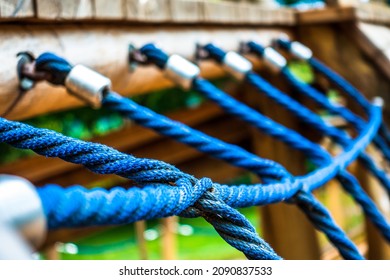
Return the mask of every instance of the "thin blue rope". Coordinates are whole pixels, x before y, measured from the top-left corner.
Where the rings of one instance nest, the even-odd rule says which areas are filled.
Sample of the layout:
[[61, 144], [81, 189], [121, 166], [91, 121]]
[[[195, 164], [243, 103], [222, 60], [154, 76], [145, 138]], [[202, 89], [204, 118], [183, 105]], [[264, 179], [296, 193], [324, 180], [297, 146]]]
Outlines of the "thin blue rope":
[[[345, 148], [351, 140], [347, 134], [327, 124], [317, 115], [290, 97], [284, 94], [257, 75], [253, 73], [248, 73], [246, 76], [246, 80], [262, 92], [267, 96], [293, 113], [303, 121], [324, 134], [330, 136]], [[380, 229], [381, 233], [385, 236], [386, 240], [390, 242], [390, 226], [383, 217], [377, 207], [361, 187], [358, 181], [352, 176], [345, 171], [342, 177], [338, 177], [339, 181], [343, 182], [342, 185], [347, 192], [359, 203], [369, 219]], [[380, 179], [390, 196], [390, 183], [385, 172], [377, 168], [371, 158], [363, 151], [358, 158], [370, 172]]]
[[[285, 95], [259, 76], [255, 74], [251, 73], [247, 75], [247, 81], [253, 85], [275, 101], [283, 106], [319, 131], [333, 138], [338, 143], [344, 147], [349, 140], [348, 135], [335, 128], [328, 125], [324, 124], [323, 120], [311, 111], [293, 99]], [[330, 107], [335, 108], [334, 110], [340, 111], [340, 107], [332, 105], [325, 97], [314, 89], [294, 77], [288, 69], [283, 69], [291, 80], [290, 82], [294, 84], [296, 88], [301, 87], [304, 93], [331, 111]], [[390, 196], [390, 180], [385, 172], [377, 166], [371, 157], [366, 153], [362, 153], [359, 157], [360, 160], [367, 169], [377, 178]], [[357, 116], [355, 116], [348, 110], [343, 114], [347, 114], [347, 118], [355, 120], [354, 124], [358, 123], [359, 132], [367, 124]], [[264, 48], [260, 45], [253, 42], [248, 42], [248, 47], [257, 54], [262, 55]], [[364, 110], [367, 111], [371, 105], [365, 100]], [[380, 143], [383, 141], [380, 137], [375, 137], [376, 143]], [[360, 97], [359, 99], [359, 103], [363, 103], [364, 98]], [[379, 144], [379, 148], [384, 146]], [[387, 151], [383, 147], [382, 151]], [[351, 97], [356, 95], [361, 96], [357, 93]]]
[[[322, 63], [316, 58], [313, 57], [307, 61], [313, 68], [322, 74], [326, 77], [337, 86], [351, 97], [367, 112], [368, 108], [369, 108], [370, 104], [359, 90], [353, 86], [346, 80], [335, 72]], [[380, 133], [383, 133], [384, 139], [378, 137], [374, 140], [378, 146], [382, 149], [389, 149], [388, 144], [389, 146], [390, 140], [390, 132], [384, 122], [383, 122], [380, 128]], [[390, 154], [387, 150], [386, 155]]]
[[170, 119], [138, 104], [131, 100], [124, 98], [117, 94], [111, 92], [103, 99], [103, 106], [117, 112], [119, 112], [126, 117], [131, 119], [143, 126], [157, 131], [161, 134], [172, 138], [182, 143], [184, 143], [202, 152], [222, 160], [229, 162], [235, 166], [247, 169], [263, 178], [278, 179], [292, 176], [281, 165], [273, 161], [261, 158], [251, 153], [236, 145], [229, 144], [191, 128], [186, 125]]
[[[364, 126], [364, 120], [354, 114], [346, 108], [341, 106], [335, 106], [322, 94], [314, 88], [309, 85], [302, 82], [295, 78], [295, 77], [286, 66], [282, 71], [282, 72], [287, 81], [302, 93], [316, 101], [318, 104], [334, 114], [338, 114], [351, 123], [359, 130]], [[307, 61], [311, 65], [356, 101], [366, 112], [369, 107], [369, 103], [359, 91], [348, 82], [329, 68], [316, 59], [312, 58]], [[387, 161], [390, 161], [390, 148], [383, 138], [378, 134], [373, 141], [376, 146], [381, 150]], [[287, 49], [291, 48], [291, 41], [281, 39], [277, 41], [279, 45]], [[251, 48], [260, 55], [262, 55], [263, 47], [252, 42]], [[386, 141], [389, 142], [389, 136], [387, 127], [382, 123], [380, 130], [385, 136]]]

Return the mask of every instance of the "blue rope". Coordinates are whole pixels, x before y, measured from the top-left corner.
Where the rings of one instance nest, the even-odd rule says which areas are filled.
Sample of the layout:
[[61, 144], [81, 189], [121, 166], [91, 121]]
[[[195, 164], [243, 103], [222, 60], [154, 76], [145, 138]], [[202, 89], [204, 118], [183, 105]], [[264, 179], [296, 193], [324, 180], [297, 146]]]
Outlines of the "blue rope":
[[[165, 56], [157, 55], [157, 56], [154, 57], [158, 57], [156, 58], [160, 59], [160, 61], [162, 61], [167, 58]], [[153, 49], [154, 48], [150, 49], [149, 47], [149, 51]]]
[[[303, 121], [324, 134], [330, 136], [345, 148], [351, 140], [348, 135], [337, 129], [327, 124], [317, 115], [290, 97], [284, 94], [261, 78], [261, 77], [253, 73], [248, 73], [246, 77], [247, 81], [276, 102], [284, 107], [297, 116]], [[377, 225], [383, 235], [386, 236], [386, 240], [390, 241], [390, 226], [383, 217], [376, 206], [360, 186], [358, 181], [352, 176], [346, 172], [341, 177], [337, 178], [344, 183], [342, 185], [361, 206], [364, 211], [373, 223]], [[377, 168], [371, 158], [363, 151], [358, 158], [370, 172], [380, 179], [380, 180], [390, 195], [390, 183], [385, 172]], [[351, 185], [355, 186], [353, 190], [357, 189], [360, 191], [352, 191]], [[343, 179], [347, 176], [348, 180]]]
[[[351, 123], [352, 123], [359, 131], [364, 124], [364, 120], [354, 114], [345, 107], [339, 107], [332, 104], [319, 92], [314, 88], [298, 80], [286, 67], [282, 72], [286, 79], [297, 89], [304, 94], [310, 97], [318, 103], [318, 104], [334, 114], [338, 114]], [[360, 92], [347, 81], [339, 75], [323, 64], [319, 60], [312, 58], [307, 61], [314, 68], [321, 73], [351, 97], [367, 112], [370, 105], [369, 103]], [[390, 138], [390, 134], [385, 124], [381, 124], [380, 132], [385, 136], [386, 141], [379, 135], [376, 136], [373, 141], [376, 146], [382, 151], [387, 161], [390, 161], [390, 150], [389, 146]], [[278, 45], [286, 49], [290, 49], [292, 42], [284, 39], [280, 39], [277, 41]], [[253, 44], [256, 52], [261, 55], [264, 48], [257, 44]]]
[[[82, 164], [94, 171], [103, 174], [110, 173], [103, 170], [106, 165], [111, 172], [133, 180], [144, 185], [151, 184], [155, 187], [161, 187], [161, 182], [177, 182], [181, 179], [191, 180], [191, 176], [184, 175], [185, 179], [181, 178], [182, 173], [170, 165], [161, 162], [163, 172], [158, 172], [150, 176], [148, 160], [135, 158], [129, 155], [124, 154], [103, 145], [76, 140], [46, 129], [38, 129], [21, 123], [13, 122], [0, 118], [0, 141], [5, 142], [19, 148], [30, 149], [45, 156], [58, 157], [71, 162]], [[348, 147], [344, 153], [336, 158], [331, 164], [307, 176], [299, 177], [294, 181], [287, 179], [283, 182], [269, 185], [256, 185], [226, 186], [213, 184], [213, 192], [224, 201], [233, 207], [247, 207], [253, 205], [260, 205], [284, 201], [294, 196], [304, 185], [313, 187], [306, 190], [310, 191], [320, 186], [333, 177], [339, 169], [343, 169], [355, 159], [360, 150], [365, 148], [377, 131], [380, 120], [381, 111], [379, 107], [373, 107], [371, 113], [370, 124], [366, 131]], [[92, 204], [99, 201], [96, 197], [88, 198], [86, 204], [76, 204], [77, 198], [69, 200], [65, 198], [63, 203], [54, 199], [54, 195], [50, 194], [46, 196], [40, 191], [43, 204], [49, 217], [51, 227], [58, 227], [95, 224], [97, 220], [102, 221], [98, 224], [103, 224], [102, 217], [93, 219], [93, 215], [99, 215], [109, 210], [101, 211], [102, 207], [100, 202], [98, 207]], [[109, 167], [116, 163], [111, 159], [120, 159], [124, 166], [117, 173]], [[81, 219], [78, 224], [76, 211], [87, 211], [80, 215]], [[70, 207], [56, 207], [66, 202], [68, 200]], [[353, 253], [358, 251], [354, 249], [349, 254], [351, 258], [357, 258]], [[91, 164], [87, 164], [91, 159], [90, 152], [96, 160]], [[131, 205], [136, 202], [122, 199]], [[153, 179], [156, 174], [160, 174], [161, 178]], [[68, 210], [74, 204], [74, 210]], [[131, 215], [131, 210], [124, 211]], [[136, 172], [130, 170], [135, 166]], [[153, 161], [157, 167], [158, 161]], [[71, 188], [68, 193], [73, 193]], [[113, 220], [109, 219], [110, 225]], [[190, 216], [197, 214], [193, 212]], [[155, 209], [153, 206], [148, 209]], [[171, 203], [167, 205], [177, 205]], [[67, 189], [62, 191], [66, 193]], [[85, 219], [87, 216], [88, 223]], [[145, 166], [146, 170], [142, 170]], [[239, 245], [231, 243], [235, 246]]]
[[[148, 159], [139, 159], [129, 155], [121, 153], [113, 149], [97, 143], [90, 143], [70, 138], [46, 129], [37, 129], [27, 125], [0, 119], [0, 141], [8, 143], [18, 148], [31, 149], [40, 154], [51, 157], [57, 157], [73, 163], [81, 164], [99, 174], [115, 174], [133, 180], [141, 185], [150, 186], [148, 190], [155, 188], [163, 188], [162, 185], [175, 184], [179, 191], [177, 195], [181, 203], [165, 205], [165, 211], [156, 212], [157, 205], [146, 204], [141, 208], [137, 208], [139, 212], [134, 212], [136, 218], [148, 216], [153, 217], [157, 215], [176, 215], [183, 212], [184, 216], [192, 217], [201, 216], [211, 223], [224, 240], [242, 252], [250, 259], [280, 259], [267, 244], [257, 236], [256, 232], [244, 216], [218, 199], [213, 193], [212, 181], [206, 179], [199, 181], [193, 177], [180, 171], [174, 167], [161, 161]], [[102, 211], [102, 204], [105, 198], [98, 200], [94, 191], [90, 198], [78, 188], [68, 194], [72, 197], [66, 202], [62, 201], [62, 205], [57, 201], [51, 200], [51, 195], [45, 196], [41, 193], [42, 201], [49, 219], [50, 227], [103, 224], [113, 224], [107, 215], [105, 219], [97, 214], [109, 215], [108, 210]], [[114, 210], [121, 206], [108, 203], [107, 208]], [[170, 199], [164, 195], [159, 199], [163, 202]], [[134, 202], [125, 200], [124, 204], [132, 206]], [[140, 192], [141, 197], [146, 198], [145, 193]], [[130, 207], [126, 213], [131, 212]], [[60, 192], [57, 187], [56, 193]]]
[[[321, 152], [322, 148], [318, 145], [313, 143], [294, 131], [290, 130], [262, 115], [251, 108], [235, 100], [234, 99], [203, 79], [197, 78], [193, 82], [193, 89], [203, 93], [208, 98], [220, 105], [224, 110], [240, 118], [266, 133], [275, 137], [280, 140], [297, 149], [302, 151], [316, 163], [320, 166], [328, 163], [332, 161], [331, 157], [325, 152]], [[348, 256], [352, 257], [349, 252], [353, 251], [355, 255], [358, 251], [355, 246], [351, 247], [351, 241], [344, 239], [345, 235], [340, 228], [335, 225], [333, 221], [330, 222], [335, 226], [328, 228], [316, 225], [317, 228], [323, 230], [331, 240], [340, 251], [343, 256]], [[149, 62], [154, 62], [153, 60], [156, 56], [160, 60], [155, 64], [161, 68], [163, 68], [169, 57], [153, 45], [149, 44], [139, 50], [147, 57]], [[340, 233], [339, 238], [332, 238], [332, 230], [337, 228]], [[304, 210], [311, 209], [312, 205], [308, 205], [300, 208]], [[316, 212], [307, 211], [306, 215], [316, 215]], [[314, 217], [310, 219], [314, 222], [319, 220], [318, 219]], [[301, 200], [306, 203], [310, 203], [310, 200]], [[322, 210], [326, 213], [326, 208]], [[349, 247], [349, 250], [344, 249]]]
[[[247, 81], [278, 103], [285, 107], [299, 117], [305, 122], [324, 134], [330, 136], [338, 143], [344, 147], [348, 142], [350, 138], [347, 134], [335, 128], [328, 125], [318, 116], [308, 109], [296, 101], [283, 93], [271, 85], [266, 81], [256, 74], [251, 73], [247, 75]], [[377, 166], [371, 157], [367, 153], [363, 152], [358, 158], [367, 169], [379, 180], [389, 195], [390, 195], [390, 180], [385, 172]], [[337, 110], [342, 107], [333, 106], [324, 96], [309, 86], [298, 80], [286, 69], [282, 69], [296, 87], [301, 87], [305, 89], [305, 93], [315, 100], [317, 100], [327, 108], [333, 107]], [[264, 48], [258, 44], [249, 41], [248, 46], [253, 52], [262, 55]], [[366, 125], [363, 121], [349, 111], [346, 111], [350, 119], [355, 119], [354, 124], [358, 123], [359, 131]], [[369, 110], [369, 103], [365, 100], [365, 111]], [[381, 142], [381, 138], [376, 137], [377, 142]], [[358, 103], [363, 102], [361, 96]]]
[[[313, 68], [322, 74], [326, 77], [337, 86], [351, 97], [367, 112], [370, 105], [370, 103], [366, 100], [361, 92], [353, 86], [346, 80], [335, 72], [322, 63], [316, 58], [313, 57], [307, 61]], [[385, 155], [389, 155], [389, 147], [387, 146], [390, 142], [390, 132], [383, 121], [380, 128], [380, 133], [383, 133], [384, 139], [378, 137], [374, 139], [375, 143], [382, 149], [380, 150], [386, 150]], [[384, 142], [386, 138], [387, 144]], [[389, 160], [389, 158], [386, 159]]]

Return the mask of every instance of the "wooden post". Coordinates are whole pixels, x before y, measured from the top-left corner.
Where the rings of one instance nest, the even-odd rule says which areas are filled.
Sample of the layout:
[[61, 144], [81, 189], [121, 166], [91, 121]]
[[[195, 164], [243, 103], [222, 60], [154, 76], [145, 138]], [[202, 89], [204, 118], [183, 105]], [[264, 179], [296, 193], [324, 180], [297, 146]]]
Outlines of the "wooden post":
[[334, 6], [338, 6], [339, 4], [339, 0], [325, 0], [326, 5], [331, 7]]
[[178, 218], [176, 216], [167, 218], [161, 220], [161, 224], [160, 225], [162, 228], [161, 233], [162, 231], [162, 240], [161, 238], [162, 244], [161, 243], [162, 248], [162, 259], [167, 260], [173, 260], [177, 259], [177, 235], [176, 235], [178, 223]]
[[50, 245], [44, 248], [43, 252], [42, 252], [46, 260], [59, 260], [60, 258], [59, 252], [57, 250], [57, 246], [55, 242], [54, 244], [50, 244]]
[[139, 254], [139, 258], [143, 260], [147, 260], [148, 258], [148, 253], [146, 243], [146, 241], [144, 237], [144, 233], [146, 229], [146, 222], [143, 220], [134, 223], [135, 229], [136, 237], [138, 248]]
[[[296, 207], [292, 205], [282, 204], [264, 206], [260, 208], [261, 216], [261, 223], [265, 240], [285, 259], [320, 259], [320, 252], [317, 237], [314, 229], [302, 212]], [[253, 148], [255, 152], [263, 157], [272, 159], [279, 162], [294, 174], [304, 173], [303, 160], [300, 153], [293, 151], [284, 144], [275, 140], [270, 137], [265, 135], [254, 129], [253, 132]], [[265, 98], [258, 92], [254, 92], [252, 88], [247, 87], [245, 92], [252, 92], [248, 99], [252, 107], [258, 108], [263, 114], [283, 123], [294, 129], [298, 129], [297, 124], [288, 112]]]

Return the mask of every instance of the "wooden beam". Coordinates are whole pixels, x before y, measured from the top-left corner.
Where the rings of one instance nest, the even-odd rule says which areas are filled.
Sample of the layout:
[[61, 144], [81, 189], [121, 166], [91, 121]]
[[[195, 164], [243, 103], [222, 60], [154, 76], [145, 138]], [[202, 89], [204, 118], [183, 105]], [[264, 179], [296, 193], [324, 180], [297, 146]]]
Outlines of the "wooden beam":
[[378, 24], [385, 25], [389, 25], [390, 23], [390, 7], [385, 3], [372, 2], [372, 1], [369, 3], [360, 3], [357, 7], [357, 16], [359, 19], [359, 21]]
[[353, 40], [361, 51], [371, 60], [375, 63], [375, 64], [388, 79], [390, 79], [390, 54], [389, 50], [390, 46], [390, 28], [383, 26], [378, 26], [370, 24], [362, 23], [357, 24], [344, 26], [344, 30], [346, 35]]
[[[232, 24], [281, 25], [293, 25], [295, 21], [294, 10], [289, 8], [273, 7], [264, 7], [264, 5], [243, 3], [236, 3], [223, 1], [215, 2], [200, 0], [150, 0], [146, 1], [124, 0], [117, 0], [108, 2], [104, 0], [68, 0], [64, 1], [58, 0], [36, 0], [36, 7], [37, 13], [34, 21], [92, 21], [96, 22], [101, 21], [121, 21], [147, 23], [169, 23], [180, 24], [187, 23], [200, 24], [220, 23], [234, 25]], [[6, 2], [18, 2], [9, 0]], [[7, 14], [3, 18], [8, 19]]]
[[322, 9], [316, 9], [305, 11], [297, 11], [297, 24], [300, 25], [317, 24], [321, 24], [338, 23], [348, 21], [356, 21], [356, 15], [355, 8], [351, 7], [329, 7]]
[[[114, 26], [106, 25], [102, 26], [88, 25], [34, 26], [29, 27], [17, 26], [4, 26], [0, 31], [0, 61], [2, 61], [0, 68], [0, 114], [6, 111], [18, 95], [18, 81], [16, 73], [17, 60], [16, 55], [19, 51], [29, 50], [38, 55], [46, 51], [50, 51], [64, 57], [73, 64], [83, 64], [102, 73], [112, 80], [113, 90], [128, 96], [145, 93], [155, 90], [172, 87], [174, 85], [155, 67], [139, 67], [133, 74], [128, 71], [128, 44], [133, 43], [139, 47], [150, 42], [155, 42], [169, 54], [175, 53], [190, 59], [194, 57], [196, 43], [216, 42], [226, 50], [237, 50], [240, 40], [258, 39], [264, 44], [268, 44], [273, 37], [277, 36], [289, 30], [273, 28], [236, 28], [232, 29], [227, 27], [205, 28], [197, 26], [189, 27], [160, 27], [157, 32], [155, 27], [139, 28], [124, 26]], [[49, 112], [62, 110], [83, 105], [83, 103], [67, 93], [63, 87], [55, 87], [43, 82], [25, 94], [18, 104], [7, 117], [11, 119], [22, 119]], [[203, 62], [201, 66], [201, 75], [206, 78], [214, 78], [223, 76], [225, 72], [218, 66], [211, 62]]]

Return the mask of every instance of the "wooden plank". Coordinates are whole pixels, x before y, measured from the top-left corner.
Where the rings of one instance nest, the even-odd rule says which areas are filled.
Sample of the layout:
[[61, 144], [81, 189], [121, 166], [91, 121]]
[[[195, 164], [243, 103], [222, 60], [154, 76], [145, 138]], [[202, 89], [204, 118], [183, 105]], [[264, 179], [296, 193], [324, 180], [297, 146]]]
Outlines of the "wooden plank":
[[381, 24], [386, 25], [390, 24], [390, 7], [384, 3], [375, 2], [372, 2], [368, 3], [359, 3], [357, 6], [357, 16], [359, 20], [365, 22]]
[[131, 0], [126, 0], [126, 12], [128, 20], [133, 20], [145, 22], [165, 22], [170, 21], [171, 17], [170, 10], [170, 1], [162, 0], [135, 1]]
[[3, 0], [1, 1], [0, 2], [0, 22], [4, 20], [14, 20], [16, 17], [17, 19], [24, 18], [29, 18], [34, 17], [34, 13], [33, 0], [26, 0], [22, 1], [18, 0]]
[[[94, 0], [94, 18], [97, 19], [121, 20], [122, 20], [126, 18], [126, 1], [124, 0], [109, 1], [103, 0]], [[137, 2], [139, 1], [135, 1], [133, 2]]]
[[185, 22], [194, 23], [201, 22], [205, 20], [204, 18], [205, 2], [190, 0], [186, 0], [188, 1], [171, 1], [171, 20], [174, 22]]
[[92, 19], [94, 15], [94, 11], [93, 7], [94, 5], [93, 0], [40, 0], [36, 0], [37, 14], [38, 19], [51, 20], [73, 20], [88, 19]]
[[297, 24], [326, 24], [336, 22], [338, 23], [346, 21], [356, 21], [356, 15], [355, 8], [351, 7], [330, 7], [332, 8], [317, 9], [305, 11], [297, 11]]
[[[232, 29], [225, 27], [210, 28], [206, 29], [201, 27], [168, 27], [156, 29], [151, 27], [139, 29], [134, 27], [122, 26], [64, 25], [59, 26], [35, 25], [27, 29], [20, 26], [8, 26], [0, 30], [0, 59], [2, 63], [0, 67], [0, 114], [6, 111], [18, 95], [18, 81], [15, 69], [17, 62], [16, 54], [20, 51], [28, 50], [38, 55], [48, 50], [64, 57], [74, 64], [83, 64], [102, 73], [112, 80], [113, 90], [127, 96], [145, 93], [155, 90], [174, 86], [155, 66], [141, 67], [131, 74], [128, 69], [128, 43], [134, 43], [138, 47], [151, 42], [158, 42], [159, 46], [170, 54], [176, 53], [190, 59], [194, 57], [196, 44], [201, 40], [206, 43], [215, 41], [226, 50], [237, 50], [239, 40], [248, 40], [259, 37], [272, 38], [287, 30], [274, 28], [238, 28]], [[42, 82], [26, 94], [7, 117], [11, 119], [22, 119], [48, 112], [62, 110], [83, 105], [83, 103], [67, 93], [63, 87], [54, 87], [46, 83]], [[206, 78], [214, 78], [223, 76], [225, 72], [217, 65], [211, 62], [203, 62], [201, 66], [201, 75]]]

